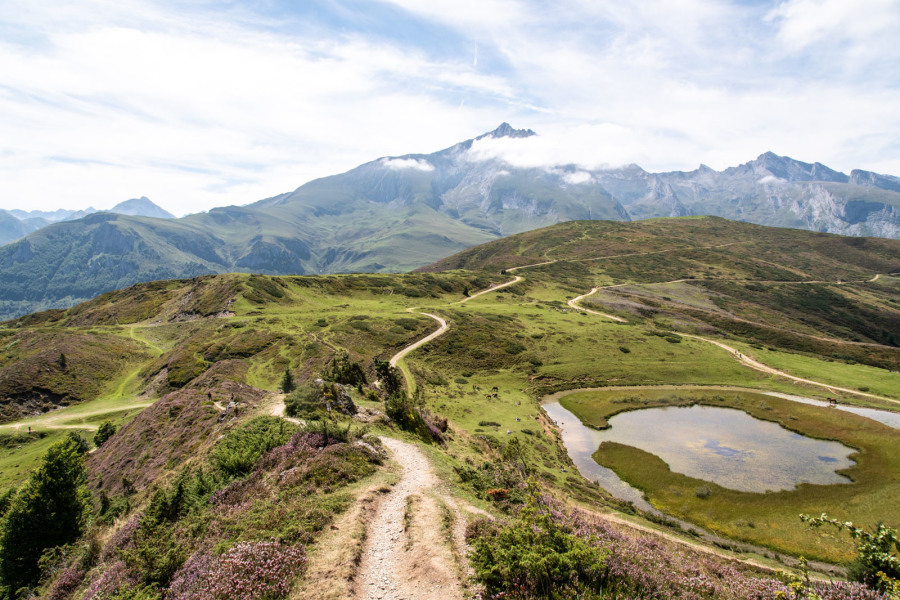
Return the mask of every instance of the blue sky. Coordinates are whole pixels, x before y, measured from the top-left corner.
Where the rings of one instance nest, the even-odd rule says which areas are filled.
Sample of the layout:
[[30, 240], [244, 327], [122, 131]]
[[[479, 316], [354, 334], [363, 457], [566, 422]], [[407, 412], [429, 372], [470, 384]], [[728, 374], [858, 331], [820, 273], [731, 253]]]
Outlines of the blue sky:
[[525, 0], [461, 0], [185, 2], [102, 0], [0, 0], [0, 208], [105, 208], [142, 194], [174, 213], [183, 214], [228, 204], [244, 204], [292, 189], [313, 178], [340, 172], [378, 157], [437, 150], [489, 130], [504, 121], [541, 134], [527, 143], [498, 145], [493, 151], [515, 164], [538, 166], [575, 162], [589, 169], [634, 162], [649, 170], [692, 169], [702, 163], [718, 169], [748, 161], [767, 150], [850, 172], [854, 167], [900, 175], [900, 0], [800, 0], [730, 2], [709, 0], [571, 0], [559, 3]]

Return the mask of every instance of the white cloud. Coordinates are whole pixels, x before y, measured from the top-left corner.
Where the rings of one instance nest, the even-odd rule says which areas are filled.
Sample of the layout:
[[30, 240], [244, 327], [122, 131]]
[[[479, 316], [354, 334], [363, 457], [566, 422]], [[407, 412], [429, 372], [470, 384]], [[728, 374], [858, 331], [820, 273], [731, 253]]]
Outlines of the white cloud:
[[429, 172], [434, 170], [434, 165], [423, 159], [407, 159], [385, 158], [380, 161], [382, 166], [394, 170], [405, 170], [409, 169]]
[[844, 0], [786, 0], [770, 11], [766, 17], [777, 25], [779, 38], [791, 49], [797, 50], [822, 42], [832, 45], [841, 41], [850, 41], [860, 44], [876, 44], [880, 41], [889, 42], [896, 53], [897, 33], [900, 29], [900, 5], [894, 0], [855, 0], [851, 3]]
[[593, 176], [589, 173], [585, 171], [575, 171], [573, 172], [565, 172], [561, 174], [562, 177], [565, 182], [571, 185], [576, 185], [588, 183], [593, 183]]
[[[650, 170], [685, 169], [704, 163], [719, 169], [746, 161], [767, 150], [846, 171], [855, 167], [900, 174], [900, 83], [895, 76], [900, 50], [893, 37], [900, 28], [897, 0], [792, 0], [742, 4], [723, 0], [577, 0], [551, 8], [535, 0], [394, 0], [370, 5], [404, 11], [432, 27], [424, 34], [409, 26], [401, 36], [355, 28], [351, 22], [326, 25], [299, 18], [289, 24], [254, 13], [256, 4], [234, 8], [137, 0], [125, 3], [103, 0], [29, 2], [8, 0], [0, 9], [0, 179], [4, 184], [0, 207], [110, 206], [126, 198], [146, 195], [175, 214], [231, 203], [242, 204], [293, 189], [310, 179], [346, 170], [379, 157], [434, 151], [493, 128], [503, 120], [542, 134], [525, 140], [482, 140], [472, 148], [472, 158], [499, 156], [518, 166], [576, 165], [580, 171], [634, 162]], [[439, 51], [433, 43], [434, 31], [444, 34]]]

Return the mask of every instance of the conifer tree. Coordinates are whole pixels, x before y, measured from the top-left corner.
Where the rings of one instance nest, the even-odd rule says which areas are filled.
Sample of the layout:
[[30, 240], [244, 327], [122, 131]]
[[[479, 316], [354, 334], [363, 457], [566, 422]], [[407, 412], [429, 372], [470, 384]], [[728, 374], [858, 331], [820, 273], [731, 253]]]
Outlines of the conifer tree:
[[9, 508], [0, 526], [0, 576], [5, 598], [13, 598], [19, 589], [36, 586], [40, 577], [38, 560], [46, 549], [71, 543], [80, 535], [89, 505], [89, 494], [85, 486], [86, 474], [84, 466], [83, 447], [72, 438], [68, 436], [48, 449], [39, 466], [11, 501]]

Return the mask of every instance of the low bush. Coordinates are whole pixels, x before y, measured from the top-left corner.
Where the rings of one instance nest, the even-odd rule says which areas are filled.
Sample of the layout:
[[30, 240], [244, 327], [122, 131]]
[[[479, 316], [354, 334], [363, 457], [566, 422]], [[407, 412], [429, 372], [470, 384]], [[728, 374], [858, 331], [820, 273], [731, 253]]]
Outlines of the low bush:
[[277, 540], [272, 541], [239, 542], [219, 557], [203, 553], [193, 556], [175, 578], [166, 596], [169, 600], [279, 600], [287, 597], [291, 589], [293, 580], [300, 576], [305, 569], [307, 561], [304, 546], [291, 546]]
[[316, 385], [307, 383], [299, 386], [285, 397], [285, 412], [287, 416], [299, 418], [312, 418], [318, 416], [324, 410], [324, 406], [320, 399], [320, 391]]
[[226, 434], [214, 447], [210, 454], [210, 463], [228, 479], [237, 478], [250, 473], [258, 459], [266, 452], [285, 443], [298, 428], [294, 425], [276, 417], [261, 416], [253, 419]]
[[557, 598], [570, 597], [574, 594], [581, 598], [600, 598], [605, 572], [606, 552], [552, 519], [547, 508], [534, 497], [522, 510], [517, 518], [505, 523], [478, 521], [466, 532], [472, 547], [470, 556], [475, 578], [483, 585], [489, 597], [502, 596], [508, 598]]

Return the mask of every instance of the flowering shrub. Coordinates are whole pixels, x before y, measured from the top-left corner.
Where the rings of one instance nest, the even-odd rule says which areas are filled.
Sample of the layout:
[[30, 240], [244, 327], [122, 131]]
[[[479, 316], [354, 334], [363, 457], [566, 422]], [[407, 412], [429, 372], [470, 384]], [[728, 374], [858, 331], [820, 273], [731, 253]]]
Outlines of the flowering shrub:
[[123, 561], [117, 561], [107, 568], [98, 576], [93, 580], [84, 595], [82, 600], [100, 600], [111, 597], [117, 594], [120, 590], [130, 588], [138, 584], [137, 579], [131, 574]]
[[142, 513], [138, 513], [133, 516], [112, 535], [105, 545], [101, 554], [101, 560], [108, 561], [116, 557], [120, 549], [124, 550], [134, 548], [134, 536], [139, 526]]
[[293, 580], [301, 574], [305, 568], [307, 560], [303, 546], [289, 546], [277, 541], [239, 542], [220, 557], [211, 557], [207, 554], [198, 554], [191, 558], [174, 578], [167, 596], [168, 600], [277, 600], [287, 597]]
[[[521, 527], [520, 520], [497, 524], [478, 520], [466, 532], [472, 546], [476, 579], [485, 586], [489, 598], [558, 598], [653, 599], [691, 600], [710, 599], [737, 600], [773, 600], [777, 598], [833, 600], [887, 600], [892, 597], [855, 582], [805, 581], [800, 591], [788, 581], [754, 575], [714, 557], [675, 548], [652, 537], [631, 537], [600, 519], [590, 517], [579, 511], [562, 512], [550, 501], [542, 499], [555, 526], [589, 546], [603, 560], [595, 565], [596, 571], [588, 570], [589, 577], [571, 575], [568, 581], [559, 581], [553, 589], [541, 589], [507, 568], [489, 568], [480, 563], [484, 545], [502, 546], [501, 552], [520, 555], [533, 562], [539, 557], [544, 565], [565, 564], [566, 547], [575, 547], [575, 542], [569, 542], [555, 550], [537, 536], [531, 538]], [[561, 556], [547, 556], [548, 550], [556, 552]]]
[[50, 600], [66, 600], [74, 590], [78, 588], [84, 578], [85, 572], [80, 566], [70, 566], [62, 571], [54, 583], [47, 597]]

